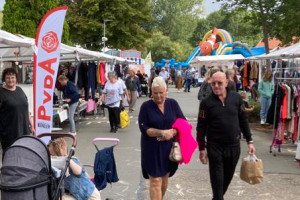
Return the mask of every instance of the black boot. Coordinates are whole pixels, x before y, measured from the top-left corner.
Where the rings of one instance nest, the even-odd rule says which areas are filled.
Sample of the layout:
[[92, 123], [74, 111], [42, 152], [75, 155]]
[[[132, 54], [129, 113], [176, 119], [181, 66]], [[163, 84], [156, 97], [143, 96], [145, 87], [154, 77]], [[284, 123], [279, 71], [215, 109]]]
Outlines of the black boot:
[[111, 126], [110, 133], [113, 133], [114, 132], [114, 128], [112, 127]]
[[117, 133], [118, 129], [118, 127], [115, 127], [113, 131], [115, 133]]

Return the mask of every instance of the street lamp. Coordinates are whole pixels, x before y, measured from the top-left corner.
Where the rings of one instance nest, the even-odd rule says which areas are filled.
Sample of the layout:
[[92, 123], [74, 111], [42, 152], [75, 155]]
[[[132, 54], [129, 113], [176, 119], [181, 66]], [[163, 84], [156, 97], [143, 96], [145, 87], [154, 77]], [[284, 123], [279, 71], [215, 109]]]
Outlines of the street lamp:
[[108, 39], [105, 35], [106, 26], [106, 22], [108, 22], [113, 21], [109, 19], [105, 19], [103, 20], [104, 24], [104, 25], [103, 29], [104, 27], [102, 40], [103, 44], [103, 50], [105, 53], [105, 43]]

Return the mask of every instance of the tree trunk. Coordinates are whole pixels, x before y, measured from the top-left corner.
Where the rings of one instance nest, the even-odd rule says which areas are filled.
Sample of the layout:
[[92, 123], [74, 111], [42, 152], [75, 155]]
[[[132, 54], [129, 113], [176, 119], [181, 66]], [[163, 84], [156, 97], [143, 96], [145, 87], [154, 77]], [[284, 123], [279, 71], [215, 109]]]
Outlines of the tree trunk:
[[[266, 19], [263, 8], [262, 2], [263, 1], [259, 0], [259, 4], [260, 12], [262, 20], [262, 26], [263, 34], [263, 38], [265, 49], [266, 54], [269, 54], [269, 45], [268, 41], [269, 37], [268, 29]], [[266, 63], [267, 69], [271, 68], [270, 67], [270, 60], [268, 59], [267, 58]]]

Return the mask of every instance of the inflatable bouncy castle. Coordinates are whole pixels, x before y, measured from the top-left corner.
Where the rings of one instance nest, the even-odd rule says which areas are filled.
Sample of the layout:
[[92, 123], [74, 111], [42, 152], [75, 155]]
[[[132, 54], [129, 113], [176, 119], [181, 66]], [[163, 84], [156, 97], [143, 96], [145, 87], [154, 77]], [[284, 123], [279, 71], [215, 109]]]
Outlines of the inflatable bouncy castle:
[[204, 35], [203, 39], [199, 42], [199, 46], [196, 47], [194, 51], [190, 56], [186, 63], [190, 63], [192, 59], [196, 56], [207, 56], [220, 55], [241, 54], [245, 57], [256, 56], [265, 53], [265, 48], [263, 47], [249, 47], [249, 45], [245, 43], [242, 43], [238, 41], [233, 41], [233, 39], [231, 35], [228, 31], [214, 27], [214, 29], [209, 31]]
[[234, 41], [231, 35], [228, 31], [214, 27], [213, 30], [208, 31], [193, 52], [189, 57], [186, 62], [181, 62], [177, 63], [174, 59], [169, 60], [163, 59], [161, 63], [157, 62], [156, 66], [160, 67], [164, 66], [166, 62], [170, 62], [170, 64], [176, 67], [180, 65], [181, 66], [188, 66], [193, 59], [197, 56], [206, 56], [223, 55], [240, 54], [244, 56], [244, 57], [257, 56], [265, 53], [265, 47], [251, 47], [247, 44], [239, 41]]

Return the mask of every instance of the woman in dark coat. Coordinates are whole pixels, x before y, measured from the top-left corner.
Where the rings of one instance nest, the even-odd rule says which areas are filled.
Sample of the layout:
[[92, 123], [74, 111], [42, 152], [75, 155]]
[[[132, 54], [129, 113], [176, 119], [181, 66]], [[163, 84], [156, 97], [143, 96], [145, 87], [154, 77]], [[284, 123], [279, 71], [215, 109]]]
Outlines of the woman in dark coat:
[[152, 93], [153, 99], [145, 102], [142, 104], [139, 115], [139, 125], [141, 132], [141, 160], [142, 170], [144, 178], [150, 179], [150, 196], [151, 200], [158, 199], [163, 199], [165, 193], [168, 185], [168, 178], [174, 175], [178, 167], [178, 163], [170, 161], [169, 156], [174, 138], [177, 133], [177, 129], [172, 129], [173, 124], [177, 118], [185, 118], [178, 104], [174, 99], [166, 98], [167, 88], [165, 81], [162, 77], [157, 77], [153, 79], [152, 88]]

